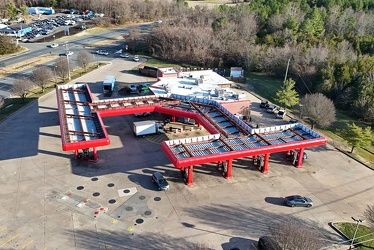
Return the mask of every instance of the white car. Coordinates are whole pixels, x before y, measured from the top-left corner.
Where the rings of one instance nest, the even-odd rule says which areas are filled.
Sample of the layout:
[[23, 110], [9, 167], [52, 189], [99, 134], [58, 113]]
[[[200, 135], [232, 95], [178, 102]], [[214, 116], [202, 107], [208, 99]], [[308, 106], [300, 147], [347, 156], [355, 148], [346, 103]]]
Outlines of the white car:
[[120, 54], [120, 57], [123, 58], [128, 58], [130, 56], [127, 54]]
[[65, 54], [66, 56], [70, 56], [73, 55], [73, 51], [66, 51]]
[[139, 58], [136, 54], [133, 58], [134, 61], [138, 62], [139, 60]]
[[284, 119], [282, 118], [284, 118], [286, 114], [286, 110], [279, 110], [277, 114], [276, 113], [276, 118]]
[[60, 45], [56, 43], [52, 43], [50, 46], [51, 48], [55, 48], [59, 46]]
[[97, 49], [96, 54], [101, 55], [108, 55], [109, 53], [105, 50], [98, 50]]

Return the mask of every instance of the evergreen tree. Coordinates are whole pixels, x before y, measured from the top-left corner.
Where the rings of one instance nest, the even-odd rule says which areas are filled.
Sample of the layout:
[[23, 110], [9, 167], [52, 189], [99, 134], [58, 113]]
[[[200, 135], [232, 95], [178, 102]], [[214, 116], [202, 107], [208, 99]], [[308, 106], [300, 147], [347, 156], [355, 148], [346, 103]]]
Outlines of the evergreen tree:
[[289, 79], [284, 82], [284, 83], [281, 90], [276, 93], [276, 101], [280, 103], [286, 107], [284, 108], [288, 108], [291, 107], [295, 105], [299, 102], [299, 96], [295, 89], [294, 90], [295, 84], [296, 84], [294, 80], [290, 79]]
[[355, 147], [365, 147], [371, 145], [373, 138], [372, 132], [370, 127], [367, 127], [364, 129], [352, 123], [353, 124], [348, 124], [348, 128], [345, 132], [345, 137], [348, 142], [349, 145], [352, 146], [351, 153], [353, 153]]

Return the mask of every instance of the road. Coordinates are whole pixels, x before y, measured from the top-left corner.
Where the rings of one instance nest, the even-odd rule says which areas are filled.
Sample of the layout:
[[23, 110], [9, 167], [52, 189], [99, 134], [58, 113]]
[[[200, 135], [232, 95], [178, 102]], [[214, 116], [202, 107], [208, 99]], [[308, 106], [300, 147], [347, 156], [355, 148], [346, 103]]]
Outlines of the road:
[[[107, 56], [98, 56], [94, 53], [97, 48], [86, 48], [87, 46], [98, 43], [101, 41], [112, 39], [125, 34], [133, 27], [136, 27], [142, 30], [148, 30], [153, 27], [153, 23], [143, 23], [138, 25], [122, 27], [98, 33], [78, 36], [73, 36], [65, 41], [58, 43], [61, 45], [56, 48], [51, 48], [47, 46], [51, 43], [24, 43], [21, 45], [29, 50], [24, 53], [7, 57], [0, 59], [0, 63], [1, 67], [5, 67], [42, 56], [50, 54], [57, 55], [64, 53], [66, 48], [63, 44], [68, 44], [67, 48], [75, 53], [69, 58], [73, 65], [76, 60], [78, 53], [83, 50], [89, 51], [93, 56], [93, 61], [110, 61], [120, 56], [114, 53], [125, 46], [123, 41], [113, 41], [113, 43], [101, 46], [98, 48], [106, 50], [111, 53]], [[22, 76], [28, 76], [34, 68], [32, 68], [1, 78], [0, 79], [0, 96], [7, 98], [11, 97], [11, 90], [14, 80]], [[54, 64], [50, 62], [45, 64], [49, 66]]]

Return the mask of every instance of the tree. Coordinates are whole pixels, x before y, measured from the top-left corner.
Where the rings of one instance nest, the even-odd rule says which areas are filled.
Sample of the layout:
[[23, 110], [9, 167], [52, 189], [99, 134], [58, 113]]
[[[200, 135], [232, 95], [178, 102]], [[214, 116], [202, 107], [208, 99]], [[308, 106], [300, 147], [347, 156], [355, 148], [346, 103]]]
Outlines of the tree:
[[17, 52], [18, 48], [19, 48], [16, 44], [12, 39], [11, 37], [0, 35], [0, 55], [10, 54], [16, 52]]
[[279, 90], [276, 94], [277, 97], [276, 100], [277, 101], [282, 104], [287, 108], [288, 108], [295, 105], [299, 102], [299, 96], [295, 89], [294, 90], [295, 84], [296, 84], [294, 80], [290, 79], [289, 79], [284, 82], [284, 83], [281, 90]]
[[302, 111], [304, 115], [308, 117], [308, 118], [311, 123], [312, 130], [316, 124], [322, 127], [327, 127], [336, 120], [336, 112], [335, 107], [332, 101], [322, 94], [320, 92], [315, 94], [308, 94], [303, 97], [300, 102], [302, 105]]
[[304, 221], [294, 218], [291, 220], [276, 222], [269, 227], [270, 234], [282, 247], [282, 249], [305, 250], [311, 250], [320, 249], [326, 244], [317, 229], [307, 226]]
[[41, 66], [33, 70], [31, 78], [34, 83], [42, 89], [42, 93], [44, 93], [46, 87], [48, 82], [53, 78], [53, 74], [51, 69], [49, 67], [45, 66]]
[[13, 2], [9, 2], [5, 5], [7, 16], [8, 16], [12, 18], [16, 16], [17, 14], [17, 10], [16, 6]]
[[30, 79], [23, 77], [21, 77], [13, 82], [12, 90], [11, 91], [13, 95], [20, 96], [22, 99], [22, 103], [24, 103], [26, 97], [29, 93], [33, 85], [32, 81]]
[[56, 62], [54, 65], [54, 66], [56, 70], [57, 75], [63, 79], [64, 82], [67, 76], [70, 69], [69, 70], [67, 59], [66, 57], [60, 57]]
[[370, 206], [368, 205], [367, 209], [365, 210], [364, 215], [368, 222], [371, 228], [374, 229], [374, 205]]
[[77, 58], [77, 63], [79, 67], [84, 68], [85, 71], [87, 71], [87, 67], [92, 60], [92, 57], [90, 53], [86, 51], [80, 51]]
[[348, 129], [344, 131], [346, 140], [347, 140], [349, 145], [352, 146], [350, 154], [351, 153], [353, 153], [354, 148], [357, 147], [365, 147], [370, 146], [373, 140], [372, 132], [370, 127], [367, 127], [364, 129], [359, 126], [355, 125], [355, 123], [351, 123], [353, 124], [348, 124]]

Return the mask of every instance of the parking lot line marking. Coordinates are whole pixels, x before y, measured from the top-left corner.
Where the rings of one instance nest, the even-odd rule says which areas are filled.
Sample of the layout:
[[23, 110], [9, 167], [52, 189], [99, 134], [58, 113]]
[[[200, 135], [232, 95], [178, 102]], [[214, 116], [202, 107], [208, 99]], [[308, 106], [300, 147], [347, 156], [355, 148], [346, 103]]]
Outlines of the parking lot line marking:
[[24, 249], [34, 241], [32, 240], [26, 244], [22, 247], [21, 246], [20, 250]]
[[0, 248], [4, 246], [8, 243], [16, 238], [21, 234], [19, 232], [18, 234], [7, 240], [7, 241], [0, 245]]
[[7, 226], [1, 229], [0, 228], [0, 232], [1, 232], [7, 229]]

